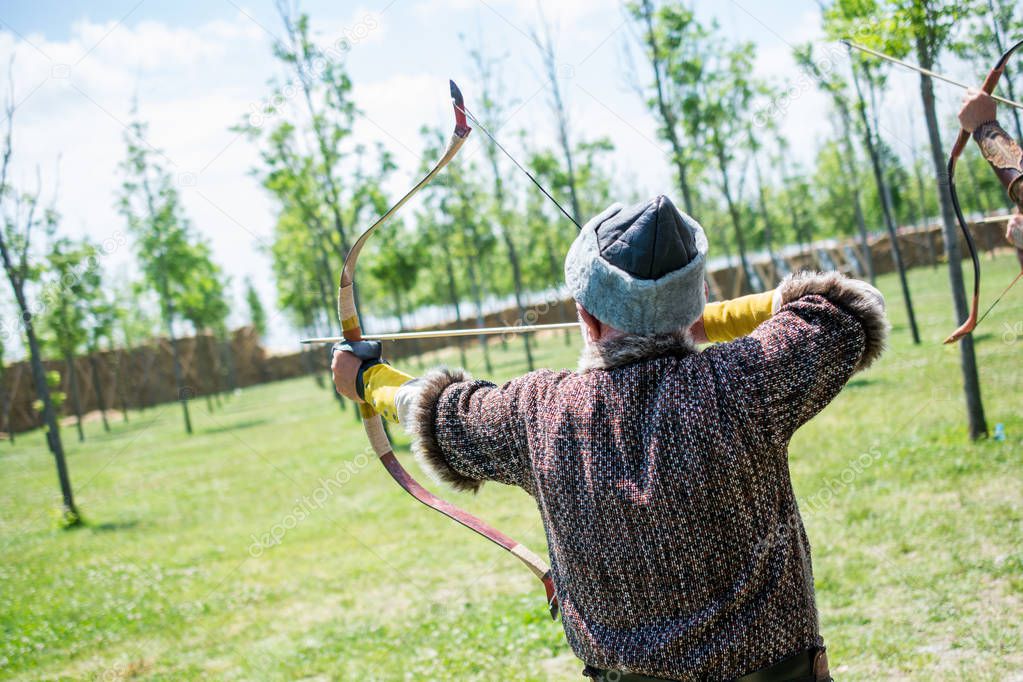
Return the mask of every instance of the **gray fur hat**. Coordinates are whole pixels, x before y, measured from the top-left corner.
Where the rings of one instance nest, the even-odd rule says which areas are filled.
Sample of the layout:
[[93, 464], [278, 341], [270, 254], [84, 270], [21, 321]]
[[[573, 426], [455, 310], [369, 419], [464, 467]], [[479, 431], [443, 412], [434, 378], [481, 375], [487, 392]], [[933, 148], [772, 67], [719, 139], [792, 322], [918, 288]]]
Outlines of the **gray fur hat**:
[[662, 195], [628, 208], [616, 202], [589, 221], [583, 228], [570, 249], [565, 262], [566, 282], [575, 300], [600, 321], [626, 332], [644, 335], [667, 333], [690, 327], [702, 314], [705, 303], [704, 277], [707, 241], [702, 227], [691, 217], [678, 211], [666, 196]]

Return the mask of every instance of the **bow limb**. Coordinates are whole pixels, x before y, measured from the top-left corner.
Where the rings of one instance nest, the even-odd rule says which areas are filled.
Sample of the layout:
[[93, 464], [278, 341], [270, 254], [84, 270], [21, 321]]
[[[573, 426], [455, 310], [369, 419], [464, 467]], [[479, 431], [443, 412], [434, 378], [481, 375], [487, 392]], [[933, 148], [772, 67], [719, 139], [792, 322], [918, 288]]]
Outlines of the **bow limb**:
[[[977, 250], [960, 205], [954, 181], [955, 164], [969, 141], [971, 134], [962, 128], [950, 153], [947, 168], [950, 197], [956, 218], [969, 250], [974, 270], [974, 286], [970, 312], [967, 318], [943, 343], [947, 344], [954, 343], [973, 331], [977, 327], [980, 292], [980, 262]], [[1023, 41], [1019, 41], [1004, 52], [986, 77], [980, 89], [987, 94], [992, 94], [1000, 79], [1010, 57], [1023, 45]]]
[[944, 344], [954, 343], [974, 330], [978, 322], [978, 315], [980, 288], [980, 263], [977, 250], [960, 205], [954, 181], [954, 174], [957, 160], [970, 138], [970, 133], [960, 128], [959, 135], [952, 149], [947, 165], [947, 173], [951, 203], [960, 229], [970, 254], [974, 272], [973, 292], [970, 310], [968, 317], [954, 332], [945, 339]]
[[[415, 480], [397, 459], [381, 418], [367, 403], [360, 403], [360, 411], [370, 444], [392, 478], [407, 492], [420, 502], [479, 534], [513, 554], [535, 574], [544, 584], [548, 604], [552, 618], [557, 618], [558, 604], [549, 568], [542, 558], [518, 542], [474, 516], [430, 492]], [[338, 299], [338, 313], [345, 341], [360, 341], [363, 337], [354, 295], [355, 270], [362, 249], [371, 235], [384, 224], [410, 199], [431, 181], [456, 155], [471, 131], [466, 121], [462, 94], [452, 80], [450, 85], [456, 120], [455, 127], [444, 155], [422, 179], [372, 225], [361, 234], [347, 254], [340, 279]]]

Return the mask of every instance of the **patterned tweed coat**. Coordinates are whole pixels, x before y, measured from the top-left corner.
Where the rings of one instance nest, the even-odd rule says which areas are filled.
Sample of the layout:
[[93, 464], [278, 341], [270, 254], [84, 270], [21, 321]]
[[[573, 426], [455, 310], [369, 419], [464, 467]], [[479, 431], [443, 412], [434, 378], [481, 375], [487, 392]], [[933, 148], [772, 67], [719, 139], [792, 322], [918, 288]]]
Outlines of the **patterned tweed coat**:
[[874, 288], [836, 273], [791, 275], [781, 286], [781, 309], [750, 336], [698, 352], [685, 335], [626, 337], [588, 347], [578, 372], [539, 370], [499, 386], [444, 369], [427, 374], [406, 425], [413, 432], [421, 461], [439, 478], [460, 489], [475, 491], [487, 480], [523, 487], [536, 500], [545, 527], [553, 574], [569, 644], [582, 661], [597, 668], [625, 670], [676, 680], [727, 680], [758, 669], [820, 643], [809, 547], [787, 470], [787, 445], [795, 430], [828, 404], [856, 371], [864, 369], [882, 353], [887, 332], [883, 300]]

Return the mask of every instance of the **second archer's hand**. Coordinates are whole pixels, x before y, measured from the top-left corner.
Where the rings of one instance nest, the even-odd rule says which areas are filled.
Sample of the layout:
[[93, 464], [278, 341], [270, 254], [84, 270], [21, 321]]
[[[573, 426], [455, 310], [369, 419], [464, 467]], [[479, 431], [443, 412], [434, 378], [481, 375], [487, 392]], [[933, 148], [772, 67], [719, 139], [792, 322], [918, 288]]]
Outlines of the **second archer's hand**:
[[963, 129], [971, 133], [982, 124], [996, 120], [996, 101], [982, 91], [970, 88], [963, 101], [963, 105], [959, 113], [960, 124]]
[[1023, 249], [1023, 215], [1016, 213], [1009, 219], [1006, 230], [1006, 238], [1008, 242], [1018, 249]]

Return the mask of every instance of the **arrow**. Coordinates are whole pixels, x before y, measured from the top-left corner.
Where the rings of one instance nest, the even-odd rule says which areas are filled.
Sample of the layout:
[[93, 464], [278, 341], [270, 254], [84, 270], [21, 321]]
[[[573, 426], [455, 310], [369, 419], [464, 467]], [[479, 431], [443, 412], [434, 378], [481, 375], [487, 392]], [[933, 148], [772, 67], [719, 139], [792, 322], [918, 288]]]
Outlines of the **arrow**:
[[[528, 333], [551, 330], [579, 329], [579, 322], [536, 325], [526, 325], [445, 330], [433, 330], [418, 332], [371, 334], [363, 335], [362, 340], [393, 341], [412, 339], [420, 339], [509, 334]], [[344, 341], [343, 337], [320, 337], [300, 340], [301, 344], [331, 344]]]
[[[945, 82], [966, 90], [975, 89], [974, 86], [953, 79], [947, 76], [891, 56], [847, 39], [839, 41], [845, 46], [890, 62], [911, 70]], [[1000, 103], [1023, 110], [1023, 104], [992, 94], [991, 98]]]

